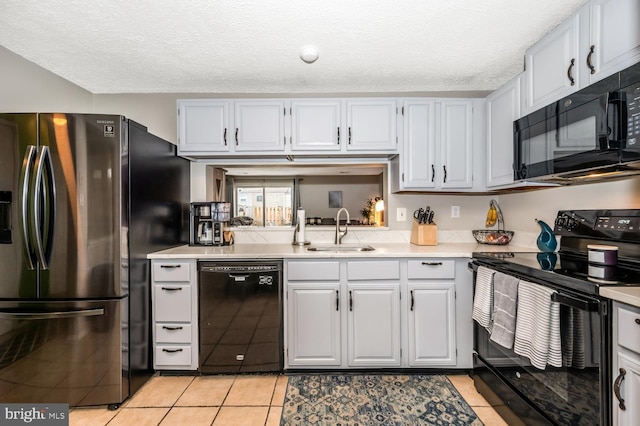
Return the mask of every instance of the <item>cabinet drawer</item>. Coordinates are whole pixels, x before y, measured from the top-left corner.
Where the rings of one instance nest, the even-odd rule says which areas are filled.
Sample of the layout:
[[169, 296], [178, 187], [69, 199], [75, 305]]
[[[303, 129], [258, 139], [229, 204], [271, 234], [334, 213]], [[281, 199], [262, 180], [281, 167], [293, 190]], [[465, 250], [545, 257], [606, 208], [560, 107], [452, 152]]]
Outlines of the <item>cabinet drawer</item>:
[[627, 348], [635, 352], [640, 353], [640, 313], [639, 313], [618, 306], [618, 344]]
[[155, 348], [155, 366], [158, 367], [162, 366], [167, 367], [191, 367], [191, 346], [185, 345], [157, 345]]
[[155, 324], [155, 341], [158, 343], [191, 343], [191, 324], [172, 324]]
[[312, 281], [329, 280], [336, 281], [340, 279], [339, 265], [339, 261], [304, 261], [302, 262], [289, 262], [287, 265], [287, 279], [291, 281]]
[[451, 260], [425, 259], [419, 260], [408, 260], [408, 279], [455, 279], [455, 261]]
[[156, 282], [161, 282], [174, 281], [172, 282], [186, 281], [190, 280], [190, 262], [165, 262], [157, 261], [153, 263], [153, 280]]
[[154, 286], [154, 310], [155, 316], [154, 320], [160, 322], [178, 322], [182, 321], [187, 322], [191, 322], [191, 287], [187, 285], [158, 284]]
[[349, 281], [354, 280], [368, 280], [372, 279], [377, 280], [381, 280], [400, 279], [400, 261], [352, 261], [347, 263], [347, 277]]

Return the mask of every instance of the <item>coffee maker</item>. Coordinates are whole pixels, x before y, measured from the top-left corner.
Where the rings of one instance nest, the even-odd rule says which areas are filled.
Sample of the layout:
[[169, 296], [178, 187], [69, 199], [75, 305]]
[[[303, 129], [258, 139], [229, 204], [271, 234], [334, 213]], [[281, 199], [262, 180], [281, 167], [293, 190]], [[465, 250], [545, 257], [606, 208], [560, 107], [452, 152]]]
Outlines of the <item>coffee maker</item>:
[[199, 245], [208, 245], [219, 246], [224, 245], [224, 229], [230, 219], [230, 203], [224, 202], [198, 202], [191, 203], [190, 224], [190, 245], [194, 246]]

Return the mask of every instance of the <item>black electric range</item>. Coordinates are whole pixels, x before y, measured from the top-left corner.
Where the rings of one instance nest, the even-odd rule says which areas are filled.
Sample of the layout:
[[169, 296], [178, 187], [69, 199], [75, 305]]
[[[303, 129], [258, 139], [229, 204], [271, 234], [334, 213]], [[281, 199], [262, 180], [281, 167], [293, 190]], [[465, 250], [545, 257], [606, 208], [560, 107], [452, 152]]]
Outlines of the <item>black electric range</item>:
[[[563, 365], [539, 369], [531, 365], [528, 359], [516, 354], [512, 348], [506, 348], [491, 341], [490, 332], [474, 321], [474, 368], [473, 377], [476, 388], [508, 422], [542, 425], [607, 425], [611, 423], [611, 301], [599, 294], [603, 286], [640, 286], [640, 210], [568, 210], [558, 212], [554, 225], [554, 234], [561, 237], [559, 250], [555, 253], [531, 252], [474, 253], [470, 264], [475, 276], [480, 265], [556, 291], [550, 300], [560, 305], [560, 331], [562, 335]], [[589, 246], [612, 246], [617, 255], [616, 262], [589, 262]], [[581, 364], [565, 363], [566, 336], [572, 336], [570, 341], [580, 343]]]

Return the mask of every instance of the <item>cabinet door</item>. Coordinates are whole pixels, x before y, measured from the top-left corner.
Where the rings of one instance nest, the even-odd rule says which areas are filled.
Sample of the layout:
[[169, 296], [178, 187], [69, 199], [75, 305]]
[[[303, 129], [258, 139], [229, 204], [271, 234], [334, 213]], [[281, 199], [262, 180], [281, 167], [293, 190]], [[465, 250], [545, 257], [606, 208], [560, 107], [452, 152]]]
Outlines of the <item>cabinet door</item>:
[[178, 153], [205, 152], [228, 152], [230, 145], [230, 130], [229, 115], [231, 102], [227, 101], [199, 100], [178, 100]]
[[263, 101], [235, 101], [235, 131], [234, 135], [236, 151], [283, 151], [285, 147], [284, 117], [285, 113], [285, 102], [281, 100], [268, 100]]
[[317, 284], [308, 282], [303, 284], [288, 284], [287, 299], [287, 362], [288, 366], [341, 366], [340, 296], [339, 291], [339, 283]]
[[523, 75], [521, 74], [491, 94], [487, 98], [487, 187], [491, 187], [513, 183], [514, 177], [513, 163], [514, 147], [514, 133], [513, 122], [521, 116], [521, 88]]
[[348, 100], [346, 104], [347, 112], [347, 150], [360, 151], [366, 150], [373, 151], [392, 151], [397, 150], [396, 123], [397, 108], [395, 99], [391, 100], [387, 99], [372, 100]]
[[310, 150], [331, 151], [335, 151], [340, 150], [341, 139], [344, 139], [344, 132], [341, 128], [341, 114], [340, 101], [336, 100], [294, 100], [291, 105], [292, 125], [292, 132], [291, 149], [294, 151], [306, 151]]
[[417, 284], [409, 283], [408, 288], [409, 292], [408, 307], [409, 365], [413, 367], [424, 366], [456, 366], [455, 331], [454, 282], [441, 282], [439, 283]]
[[435, 101], [412, 101], [404, 101], [403, 110], [403, 158], [403, 169], [401, 179], [402, 188], [435, 188], [435, 163], [436, 159], [435, 140]]
[[348, 284], [348, 366], [361, 367], [385, 367], [400, 366], [400, 343], [399, 284], [389, 284], [377, 283], [373, 285]]
[[[620, 391], [620, 397], [624, 400], [625, 410], [620, 409], [620, 403], [614, 394], [613, 399], [613, 410], [614, 424], [621, 426], [635, 426], [640, 424], [640, 355], [624, 352], [618, 352], [617, 361], [617, 369], [613, 372], [613, 376], [612, 380], [619, 379]], [[623, 379], [620, 376], [622, 368], [625, 373]]]
[[594, 82], [634, 64], [640, 61], [640, 31], [638, 27], [638, 20], [640, 16], [640, 3], [636, 0], [591, 0], [591, 14], [590, 43], [580, 46], [584, 50], [583, 55], [588, 57], [593, 45], [593, 52], [587, 64], [591, 66], [590, 73], [590, 82]]
[[440, 153], [441, 167], [436, 169], [436, 182], [440, 182], [441, 188], [471, 188], [473, 184], [472, 131], [472, 101], [462, 101], [443, 101], [441, 105], [440, 134]]
[[525, 58], [526, 88], [526, 105], [527, 113], [541, 108], [577, 90], [579, 86], [581, 65], [578, 46], [579, 34], [580, 14], [576, 14], [561, 24], [554, 30], [526, 51]]

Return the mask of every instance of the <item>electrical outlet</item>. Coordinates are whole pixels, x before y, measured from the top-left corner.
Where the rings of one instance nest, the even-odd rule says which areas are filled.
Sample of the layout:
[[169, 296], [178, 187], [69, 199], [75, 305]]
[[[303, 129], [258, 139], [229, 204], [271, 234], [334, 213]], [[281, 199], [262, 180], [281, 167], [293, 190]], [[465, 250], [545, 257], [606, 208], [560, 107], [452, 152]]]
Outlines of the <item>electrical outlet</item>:
[[451, 217], [454, 218], [459, 218], [460, 216], [460, 206], [451, 206]]
[[406, 208], [397, 208], [397, 221], [400, 222], [408, 220], [406, 216], [407, 212]]

